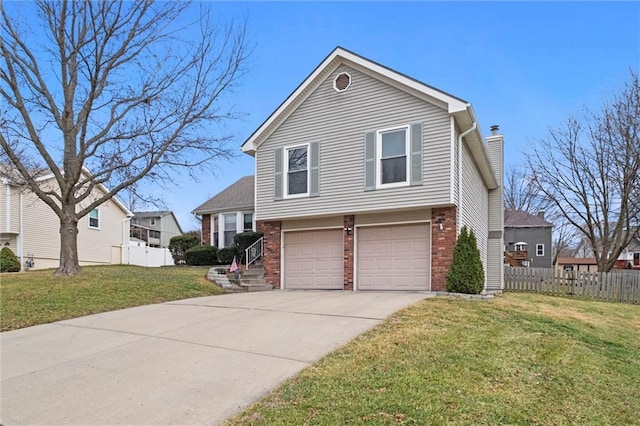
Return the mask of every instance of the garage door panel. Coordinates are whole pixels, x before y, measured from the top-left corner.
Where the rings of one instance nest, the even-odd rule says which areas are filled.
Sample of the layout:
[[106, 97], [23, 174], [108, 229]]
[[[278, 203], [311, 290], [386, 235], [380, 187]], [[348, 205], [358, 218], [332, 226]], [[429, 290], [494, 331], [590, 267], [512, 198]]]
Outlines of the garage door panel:
[[412, 224], [359, 228], [357, 236], [358, 251], [357, 268], [358, 289], [365, 290], [428, 290], [430, 286], [430, 251], [429, 224]]
[[284, 234], [285, 243], [284, 276], [285, 288], [294, 289], [343, 289], [343, 253], [342, 230], [323, 230], [321, 231], [310, 231], [288, 232]]

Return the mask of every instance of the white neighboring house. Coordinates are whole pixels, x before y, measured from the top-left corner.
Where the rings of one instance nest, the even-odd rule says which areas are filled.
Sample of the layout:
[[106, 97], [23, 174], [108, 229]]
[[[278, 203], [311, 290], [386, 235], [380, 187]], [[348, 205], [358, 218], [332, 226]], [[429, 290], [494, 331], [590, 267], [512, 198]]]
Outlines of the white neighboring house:
[[[0, 244], [11, 248], [18, 257], [23, 269], [36, 269], [55, 268], [59, 266], [60, 249], [59, 222], [58, 216], [48, 206], [26, 187], [14, 183], [2, 178], [0, 192]], [[78, 221], [78, 253], [80, 266], [128, 263], [127, 250], [122, 249], [129, 246], [129, 236], [130, 220], [133, 215], [121, 201], [114, 196]], [[53, 174], [38, 179], [44, 185], [53, 178]], [[97, 185], [95, 190], [105, 194], [108, 190], [102, 185]]]

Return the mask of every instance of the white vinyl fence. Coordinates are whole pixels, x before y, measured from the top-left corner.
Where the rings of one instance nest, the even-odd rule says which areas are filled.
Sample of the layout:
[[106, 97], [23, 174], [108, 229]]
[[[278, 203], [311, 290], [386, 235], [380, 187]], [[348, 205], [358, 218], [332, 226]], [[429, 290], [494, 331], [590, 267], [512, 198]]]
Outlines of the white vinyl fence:
[[156, 248], [144, 246], [130, 245], [124, 249], [127, 250], [123, 263], [134, 265], [149, 267], [157, 267], [170, 265], [174, 265], [173, 257], [168, 248]]

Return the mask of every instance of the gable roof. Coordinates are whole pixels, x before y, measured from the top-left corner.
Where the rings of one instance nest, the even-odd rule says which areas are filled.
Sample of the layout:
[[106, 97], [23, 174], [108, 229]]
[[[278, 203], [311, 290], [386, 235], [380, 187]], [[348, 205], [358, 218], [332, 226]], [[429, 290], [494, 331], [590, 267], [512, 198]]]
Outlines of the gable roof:
[[241, 146], [242, 151], [253, 156], [258, 148], [304, 101], [326, 78], [342, 64], [349, 66], [423, 100], [442, 107], [455, 118], [462, 133], [468, 129], [473, 129], [465, 138], [482, 176], [490, 189], [494, 189], [498, 187], [497, 179], [486, 149], [472, 105], [468, 102], [354, 53], [338, 46], [315, 68], [312, 72], [249, 137]]
[[507, 209], [509, 210], [505, 210], [504, 217], [504, 227], [553, 227], [553, 224], [545, 220], [541, 217], [537, 215], [533, 215], [521, 210]]
[[[149, 211], [145, 212], [133, 212], [133, 219], [156, 218], [163, 218], [166, 216], [171, 216], [177, 226], [179, 231], [184, 235], [184, 232], [173, 211]], [[146, 228], [138, 224], [132, 221], [132, 226], [138, 226], [136, 227]]]
[[[23, 187], [27, 186], [26, 185], [22, 178], [15, 173], [12, 174], [5, 165], [1, 171], [0, 169], [1, 182], [4, 184], [8, 184]], [[43, 182], [54, 178], [56, 176], [51, 172], [41, 168], [34, 173], [34, 180], [37, 182]], [[122, 201], [115, 195], [110, 198], [124, 213], [127, 217], [131, 217], [134, 215]], [[95, 187], [104, 192], [104, 193], [108, 193], [109, 189], [102, 183], [98, 183]], [[88, 176], [91, 176], [91, 172], [84, 166], [82, 168], [82, 173]]]
[[254, 175], [243, 177], [192, 211], [193, 214], [206, 214], [224, 211], [248, 209], [254, 210]]
[[163, 217], [173, 213], [170, 211], [149, 211], [145, 212], [134, 212], [134, 218], [146, 218], [159, 217]]

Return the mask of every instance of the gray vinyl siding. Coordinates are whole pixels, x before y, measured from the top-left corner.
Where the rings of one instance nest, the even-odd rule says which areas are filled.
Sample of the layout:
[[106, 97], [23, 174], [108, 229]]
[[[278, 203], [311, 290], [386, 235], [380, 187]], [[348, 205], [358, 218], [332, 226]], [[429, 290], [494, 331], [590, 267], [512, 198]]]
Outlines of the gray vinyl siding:
[[488, 227], [488, 190], [482, 179], [469, 150], [465, 143], [463, 143], [462, 156], [462, 163], [463, 171], [462, 175], [461, 220], [460, 227], [466, 225], [468, 229], [471, 228], [475, 233], [485, 273], [485, 284], [487, 275], [487, 249]]
[[[452, 172], [453, 188], [453, 199], [456, 206], [460, 205], [459, 204], [459, 184], [460, 186], [459, 177], [459, 165], [458, 156], [459, 156], [458, 141], [457, 140], [460, 134], [458, 126], [454, 126], [454, 140], [452, 141], [453, 147], [453, 168]], [[460, 225], [458, 222], [458, 230], [460, 229]]]
[[486, 288], [489, 290], [501, 290], [504, 286], [503, 274], [504, 254], [504, 208], [503, 185], [503, 138], [501, 136], [487, 138], [487, 150], [495, 172], [499, 187], [497, 189], [489, 191], [488, 198], [489, 205], [488, 218], [488, 225], [492, 238], [488, 240], [487, 269], [487, 279]]
[[[353, 68], [341, 65], [323, 81], [258, 149], [260, 155], [256, 155], [256, 218], [260, 220], [270, 220], [331, 214], [341, 214], [386, 210], [393, 208], [414, 208], [444, 205], [450, 205], [451, 169], [451, 135], [449, 114], [446, 110], [421, 100]], [[423, 154], [422, 159], [423, 185], [364, 191], [364, 140], [366, 132], [398, 126], [410, 125], [414, 123], [423, 123]], [[274, 200], [274, 149], [315, 141], [320, 142], [320, 193], [318, 197], [309, 197]], [[352, 76], [352, 84], [346, 92], [336, 93], [332, 86], [335, 75], [345, 71]]]

